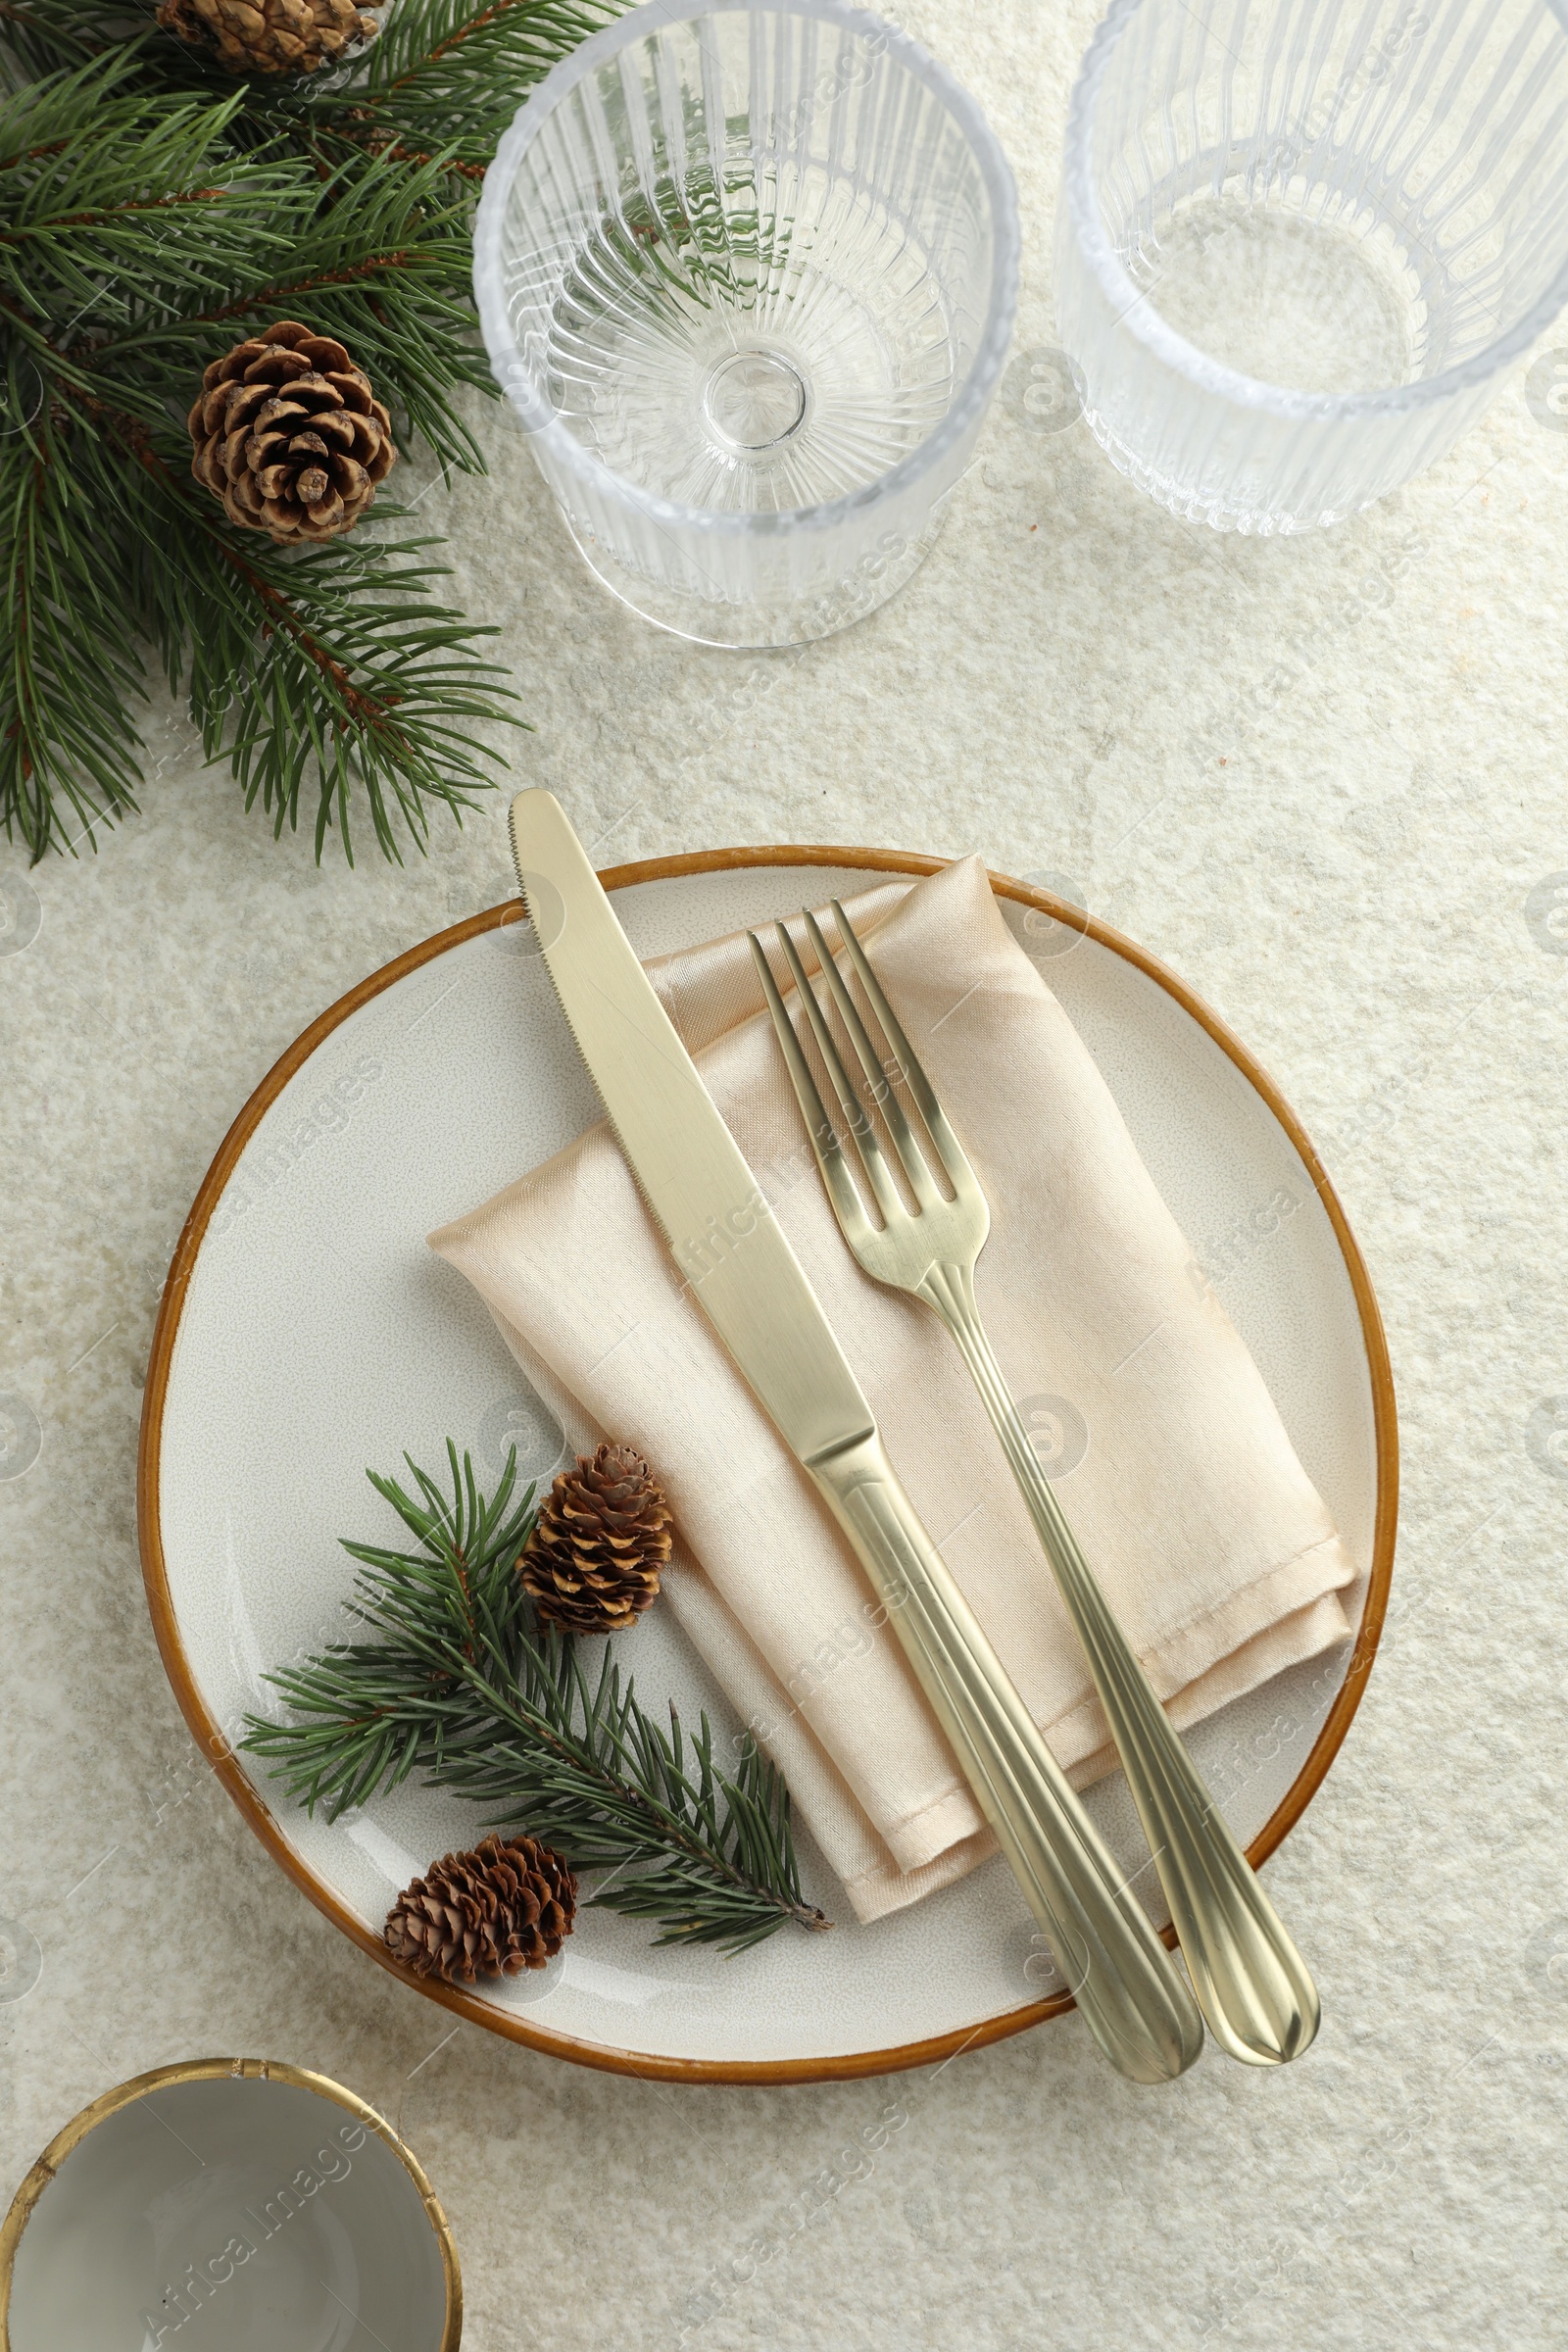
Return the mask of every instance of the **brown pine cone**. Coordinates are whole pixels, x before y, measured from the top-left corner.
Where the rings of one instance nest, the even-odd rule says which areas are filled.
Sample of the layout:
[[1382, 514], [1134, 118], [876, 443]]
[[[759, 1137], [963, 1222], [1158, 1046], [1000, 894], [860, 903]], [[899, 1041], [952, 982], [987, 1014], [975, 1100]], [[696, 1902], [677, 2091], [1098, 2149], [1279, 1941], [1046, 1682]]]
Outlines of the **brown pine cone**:
[[490, 1836], [471, 1851], [446, 1855], [400, 1894], [386, 1921], [383, 1937], [391, 1953], [418, 1976], [471, 1984], [477, 1976], [543, 1968], [573, 1929], [577, 1881], [562, 1856], [531, 1838]]
[[397, 459], [387, 411], [340, 342], [286, 319], [242, 342], [204, 370], [203, 389], [189, 415], [193, 476], [220, 497], [232, 522], [268, 532], [278, 543], [329, 540], [352, 528], [372, 502], [376, 488]]
[[671, 1517], [662, 1492], [641, 1455], [627, 1446], [606, 1444], [557, 1477], [518, 1563], [525, 1590], [538, 1601], [540, 1618], [580, 1634], [607, 1633], [628, 1628], [659, 1593], [662, 1568], [669, 1557]]
[[374, 36], [379, 20], [361, 11], [352, 0], [163, 0], [156, 13], [161, 25], [186, 43], [205, 49], [233, 75], [308, 74], [342, 57], [352, 44]]

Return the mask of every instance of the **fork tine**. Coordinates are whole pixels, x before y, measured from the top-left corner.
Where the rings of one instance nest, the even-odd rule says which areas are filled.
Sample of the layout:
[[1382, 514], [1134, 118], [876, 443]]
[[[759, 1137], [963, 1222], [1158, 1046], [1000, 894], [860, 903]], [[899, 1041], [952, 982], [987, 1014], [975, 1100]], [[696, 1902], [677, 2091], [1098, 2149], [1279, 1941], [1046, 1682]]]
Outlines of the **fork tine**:
[[922, 1208], [934, 1207], [943, 1198], [932, 1177], [926, 1158], [858, 1008], [843, 980], [814, 915], [806, 909], [804, 919], [820, 960], [823, 976], [872, 1092], [872, 1100], [881, 1108], [901, 1163]]
[[840, 1140], [829, 1118], [784, 1004], [765, 953], [756, 933], [747, 934], [763, 988], [767, 1004], [808, 1133], [811, 1147], [832, 1205], [847, 1240], [853, 1249], [873, 1230], [851, 1173]]
[[955, 1189], [976, 1182], [966, 1154], [952, 1128], [902, 1027], [878, 982], [863, 950], [840, 903], [835, 900], [830, 905], [841, 937], [873, 1010], [886, 1035], [928, 1130], [944, 1170]]
[[847, 1122], [849, 1135], [858, 1152], [884, 1224], [906, 1214], [891, 1178], [876, 1133], [850, 1080], [838, 1049], [789, 933], [782, 923], [774, 925], [797, 990]]

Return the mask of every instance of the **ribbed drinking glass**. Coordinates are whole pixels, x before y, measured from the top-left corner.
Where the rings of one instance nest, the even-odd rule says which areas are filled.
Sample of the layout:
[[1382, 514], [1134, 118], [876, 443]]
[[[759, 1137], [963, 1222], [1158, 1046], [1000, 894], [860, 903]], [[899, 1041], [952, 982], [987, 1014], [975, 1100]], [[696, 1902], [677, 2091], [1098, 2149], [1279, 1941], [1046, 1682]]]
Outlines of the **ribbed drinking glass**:
[[490, 356], [581, 553], [602, 580], [645, 617], [695, 639], [735, 646], [782, 646], [825, 635], [881, 604], [920, 563], [938, 531], [944, 501], [966, 465], [1010, 340], [1019, 264], [1016, 202], [1007, 164], [972, 99], [911, 40], [874, 17], [828, 0], [655, 0], [589, 39], [545, 79], [516, 117], [487, 175], [475, 235], [475, 290]]
[[1331, 523], [1368, 505], [1443, 453], [1488, 404], [1502, 371], [1546, 326], [1568, 297], [1568, 0], [1116, 0], [1089, 47], [1071, 102], [1055, 242], [1057, 320], [1093, 431], [1124, 473], [1182, 516], [1261, 534]]

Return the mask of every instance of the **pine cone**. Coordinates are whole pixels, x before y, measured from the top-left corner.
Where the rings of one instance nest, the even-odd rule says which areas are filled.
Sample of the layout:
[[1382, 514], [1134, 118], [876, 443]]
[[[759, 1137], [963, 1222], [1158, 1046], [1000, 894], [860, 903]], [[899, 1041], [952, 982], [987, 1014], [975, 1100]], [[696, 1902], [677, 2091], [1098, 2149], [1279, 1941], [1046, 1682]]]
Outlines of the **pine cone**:
[[642, 1456], [627, 1446], [601, 1445], [596, 1453], [558, 1475], [518, 1563], [524, 1587], [539, 1604], [539, 1616], [578, 1634], [608, 1633], [629, 1627], [659, 1594], [661, 1572], [671, 1551], [670, 1515], [662, 1494]]
[[391, 1953], [420, 1977], [438, 1976], [448, 1982], [470, 1984], [481, 1974], [514, 1975], [522, 1970], [543, 1968], [573, 1929], [577, 1881], [562, 1856], [531, 1838], [490, 1836], [471, 1851], [446, 1855], [402, 1892], [388, 1916], [383, 1937]]
[[163, 0], [156, 13], [161, 25], [186, 43], [205, 49], [234, 75], [308, 74], [342, 57], [352, 44], [374, 36], [379, 20], [361, 11], [352, 0]]
[[205, 369], [202, 391], [187, 419], [194, 449], [192, 475], [220, 497], [232, 522], [269, 532], [277, 543], [328, 540], [352, 528], [374, 499], [375, 488], [396, 461], [388, 413], [340, 342], [286, 319], [244, 341]]

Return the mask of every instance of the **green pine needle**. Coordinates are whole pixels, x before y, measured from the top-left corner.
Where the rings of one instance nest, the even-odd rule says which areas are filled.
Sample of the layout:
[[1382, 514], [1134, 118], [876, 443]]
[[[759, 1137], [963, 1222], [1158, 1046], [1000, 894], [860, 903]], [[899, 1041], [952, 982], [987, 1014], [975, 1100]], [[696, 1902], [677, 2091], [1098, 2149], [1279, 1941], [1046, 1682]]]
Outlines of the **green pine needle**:
[[191, 482], [186, 418], [206, 367], [247, 333], [290, 315], [344, 341], [391, 409], [400, 445], [423, 442], [444, 473], [484, 470], [462, 399], [495, 392], [471, 311], [469, 227], [485, 162], [531, 84], [615, 8], [605, 0], [399, 0], [382, 36], [344, 72], [239, 81], [157, 24], [153, 0], [0, 0], [0, 825], [33, 857], [76, 847], [135, 808], [143, 771], [134, 712], [149, 649], [188, 701], [210, 760], [224, 760], [275, 830], [310, 823], [318, 855], [334, 833], [349, 857], [364, 822], [389, 858], [424, 843], [435, 808], [460, 816], [501, 761], [486, 734], [520, 722], [514, 695], [477, 641], [495, 633], [429, 595], [432, 539], [389, 540], [400, 510], [383, 492], [371, 523], [327, 546], [285, 551], [228, 522], [217, 501]]
[[394, 151], [416, 163], [439, 151], [458, 175], [476, 182], [518, 108], [521, 94], [559, 60], [618, 12], [606, 0], [499, 0], [477, 8], [471, 0], [420, 0], [419, 6], [395, 8], [346, 95], [326, 91], [311, 105], [311, 121], [323, 138], [347, 140], [370, 152]]
[[479, 1493], [470, 1459], [448, 1442], [452, 1497], [410, 1459], [416, 1494], [372, 1472], [370, 1481], [417, 1541], [412, 1552], [344, 1542], [361, 1566], [351, 1608], [371, 1633], [270, 1676], [294, 1719], [283, 1724], [249, 1715], [243, 1747], [265, 1758], [295, 1799], [332, 1820], [416, 1774], [485, 1808], [486, 1826], [524, 1831], [563, 1852], [575, 1869], [612, 1871], [590, 1902], [660, 1924], [659, 1943], [713, 1943], [732, 1953], [751, 1947], [790, 1922], [819, 1931], [832, 1923], [802, 1898], [784, 1781], [748, 1737], [733, 1776], [716, 1767], [707, 1714], [693, 1736], [670, 1704], [667, 1726], [644, 1711], [608, 1640], [597, 1672], [587, 1669], [579, 1645], [556, 1629], [542, 1634], [514, 1565], [536, 1515], [531, 1486], [516, 1502], [514, 1453], [493, 1497]]

